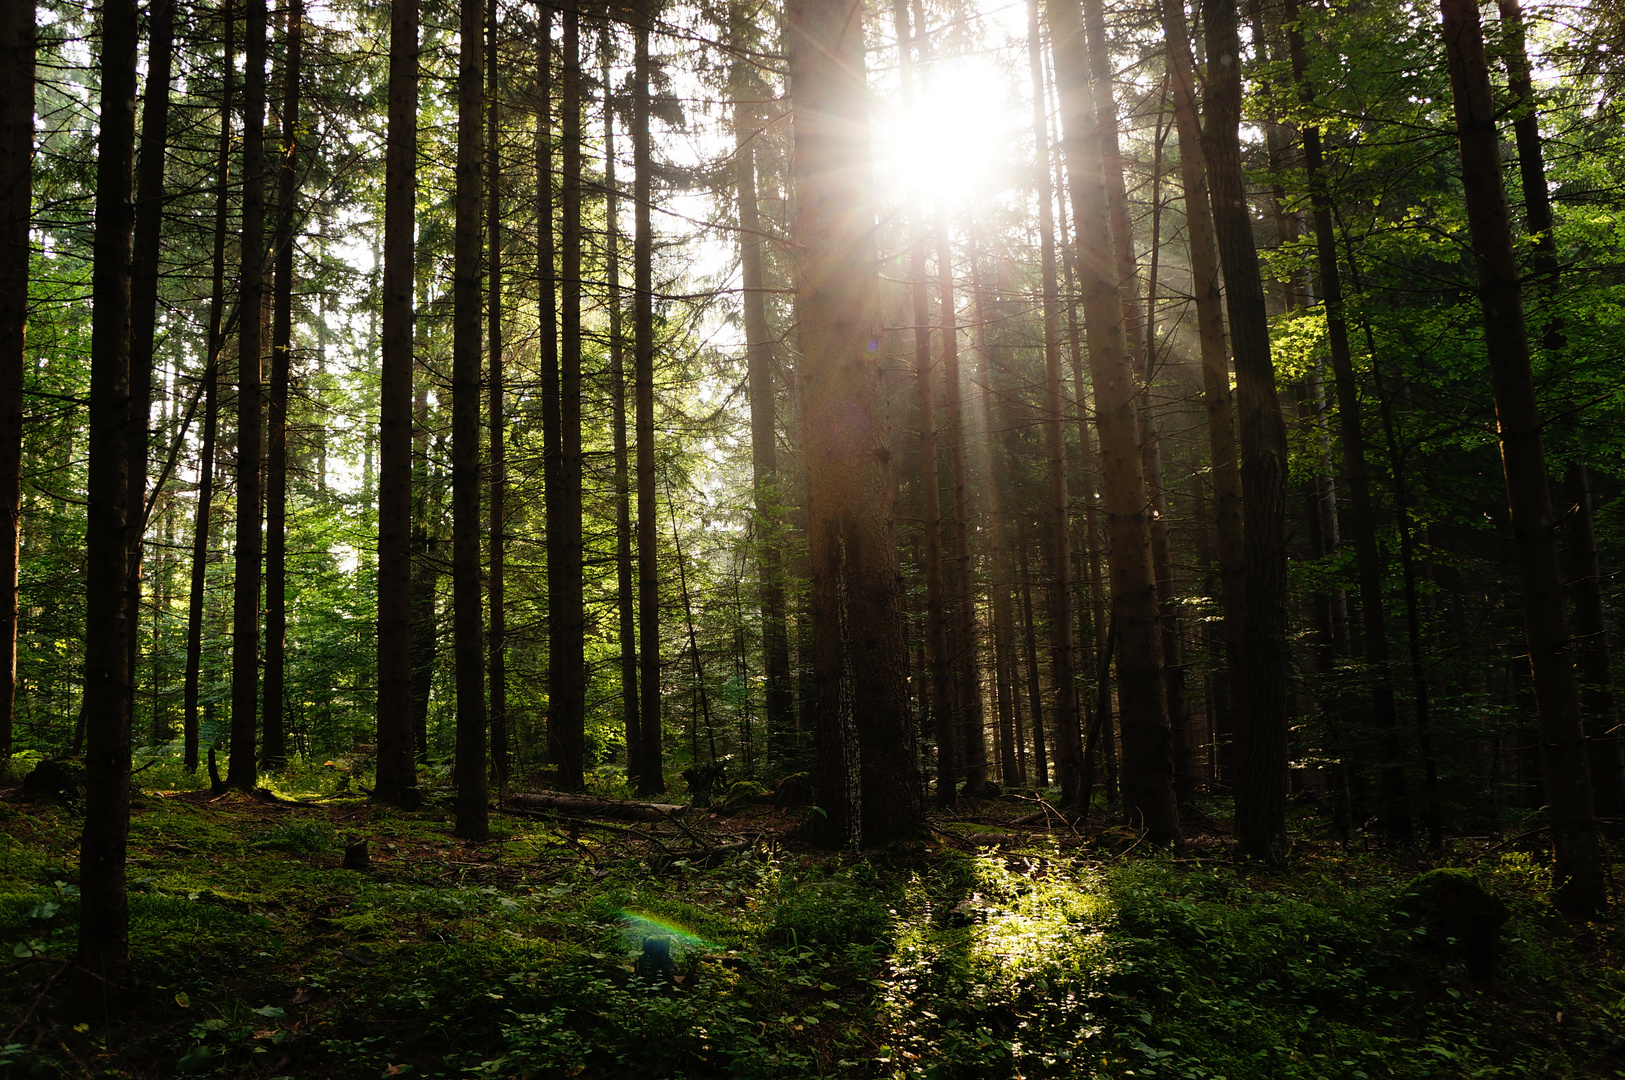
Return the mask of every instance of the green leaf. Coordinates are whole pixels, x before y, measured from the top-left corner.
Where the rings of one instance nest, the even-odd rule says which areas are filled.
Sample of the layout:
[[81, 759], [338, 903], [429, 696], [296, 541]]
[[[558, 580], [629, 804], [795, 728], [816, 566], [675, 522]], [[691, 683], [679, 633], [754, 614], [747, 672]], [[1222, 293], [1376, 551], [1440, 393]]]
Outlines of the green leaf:
[[181, 1072], [190, 1072], [203, 1068], [213, 1058], [213, 1052], [206, 1046], [197, 1046], [181, 1057], [176, 1063], [177, 1070]]
[[285, 1016], [285, 1010], [280, 1007], [270, 1005], [266, 1005], [252, 1011], [256, 1014], [271, 1019], [279, 1019]]

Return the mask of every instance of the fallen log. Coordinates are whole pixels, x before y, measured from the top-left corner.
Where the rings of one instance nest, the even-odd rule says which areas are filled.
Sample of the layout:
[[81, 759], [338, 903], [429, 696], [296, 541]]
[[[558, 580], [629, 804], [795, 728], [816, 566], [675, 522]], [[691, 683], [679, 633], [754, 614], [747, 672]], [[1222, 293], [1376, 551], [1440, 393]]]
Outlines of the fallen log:
[[525, 793], [508, 795], [507, 804], [520, 809], [543, 809], [576, 816], [645, 821], [673, 819], [690, 811], [686, 806], [620, 800], [581, 795], [554, 793]]

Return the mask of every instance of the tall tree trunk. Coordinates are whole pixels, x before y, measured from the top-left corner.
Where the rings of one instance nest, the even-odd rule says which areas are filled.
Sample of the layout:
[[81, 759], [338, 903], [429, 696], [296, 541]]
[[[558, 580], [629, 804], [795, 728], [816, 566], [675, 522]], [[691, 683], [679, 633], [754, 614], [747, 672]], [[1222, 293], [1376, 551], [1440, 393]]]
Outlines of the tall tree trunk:
[[262, 539], [261, 531], [262, 315], [264, 304], [264, 207], [267, 20], [266, 0], [248, 0], [245, 33], [243, 172], [238, 368], [238, 407], [235, 572], [233, 614], [232, 711], [227, 786], [246, 791], [256, 783], [256, 723], [259, 698], [259, 634]]
[[1029, 566], [1028, 550], [1029, 540], [1024, 526], [1019, 550], [1022, 615], [1024, 634], [1026, 674], [1034, 737], [1034, 752], [1037, 784], [1042, 787], [1049, 785], [1049, 771], [1040, 680], [1036, 627], [1032, 597], [1032, 582]]
[[[609, 339], [616, 519], [616, 559], [621, 689], [628, 781], [634, 783], [638, 777], [641, 745], [638, 676], [636, 601], [635, 597], [626, 416], [625, 349], [620, 271], [619, 191], [616, 174], [615, 108], [604, 108], [606, 253], [607, 300], [609, 307]], [[614, 25], [606, 20], [603, 32], [601, 83], [608, 89], [611, 85], [610, 69]]]
[[[956, 804], [958, 767], [948, 652], [947, 619], [942, 565], [940, 495], [936, 441], [936, 415], [924, 230], [917, 210], [909, 219], [911, 313], [914, 325], [921, 495], [927, 608], [925, 641], [937, 751], [937, 805], [947, 808]], [[913, 37], [910, 33], [906, 0], [893, 0], [893, 21], [898, 41], [904, 116], [914, 117]], [[910, 187], [908, 205], [917, 208], [922, 204], [916, 188]]]
[[[766, 315], [766, 282], [762, 258], [762, 230], [758, 211], [755, 145], [762, 123], [759, 101], [765, 90], [741, 55], [733, 73], [735, 158], [740, 234], [741, 277], [752, 439], [752, 458], [759, 599], [761, 610], [766, 723], [770, 750], [781, 763], [789, 760], [793, 745], [794, 717], [791, 683], [782, 548], [781, 482], [777, 462], [777, 422], [771, 334]], [[730, 4], [730, 32], [741, 48], [745, 45], [749, 16], [740, 0]]]
[[[1384, 571], [1371, 498], [1358, 388], [1348, 334], [1341, 275], [1337, 259], [1333, 208], [1319, 128], [1306, 124], [1301, 135], [1313, 216], [1319, 283], [1324, 304], [1338, 412], [1342, 465], [1349, 492], [1347, 523], [1354, 544], [1361, 610], [1364, 624], [1363, 642], [1366, 664], [1371, 671], [1371, 717], [1377, 734], [1385, 832], [1395, 840], [1409, 839], [1412, 827], [1397, 729], [1397, 714], [1390, 663], [1382, 583]], [[1307, 81], [1308, 57], [1298, 19], [1296, 0], [1288, 0], [1285, 11], [1293, 71], [1300, 99], [1310, 105], [1314, 94]]]
[[0, 11], [0, 762], [7, 759], [12, 750], [19, 615], [18, 592], [22, 504], [21, 486], [23, 402], [29, 281], [32, 183], [36, 4], [31, 0], [17, 0]]
[[294, 210], [298, 192], [299, 87], [304, 15], [304, 0], [291, 0], [286, 10], [285, 55], [279, 178], [279, 201], [274, 243], [272, 358], [269, 406], [266, 527], [266, 645], [261, 760], [268, 769], [282, 766], [287, 758], [284, 713], [286, 623], [286, 516], [288, 469], [287, 432], [292, 343], [292, 296], [294, 265]]
[[411, 576], [409, 590], [410, 632], [410, 730], [416, 750], [415, 760], [423, 764], [429, 763], [427, 722], [439, 639], [437, 596], [442, 556], [439, 551], [442, 511], [441, 490], [430, 461], [430, 418], [428, 400], [428, 371], [420, 367], [417, 373], [413, 404], [414, 424], [412, 438], [412, 504], [410, 546]]
[[501, 166], [500, 121], [499, 12], [497, 0], [489, 0], [486, 11], [488, 96], [488, 133], [486, 149], [488, 175], [486, 216], [489, 233], [487, 339], [489, 354], [488, 420], [489, 428], [489, 482], [488, 657], [490, 736], [494, 771], [499, 782], [506, 782], [510, 773], [505, 654], [505, 566], [504, 539], [506, 482], [502, 302], [502, 250], [501, 197], [503, 178]]
[[1203, 0], [1209, 67], [1206, 98], [1207, 114], [1202, 140], [1210, 181], [1216, 240], [1224, 275], [1231, 341], [1234, 346], [1244, 520], [1246, 640], [1243, 690], [1236, 707], [1236, 824], [1238, 841], [1246, 854], [1274, 865], [1286, 857], [1287, 688], [1290, 654], [1287, 630], [1286, 521], [1287, 457], [1285, 423], [1276, 391], [1265, 302], [1240, 158], [1239, 127], [1241, 113], [1240, 42], [1236, 6], [1228, 0]]
[[106, 0], [102, 6], [99, 122], [92, 274], [93, 299], [86, 561], [87, 608], [84, 707], [86, 730], [84, 826], [80, 852], [80, 921], [71, 1012], [83, 1017], [104, 1017], [107, 1002], [123, 991], [129, 958], [126, 876], [131, 744], [126, 635], [133, 632], [125, 603], [127, 531], [131, 270], [133, 221], [132, 172], [134, 152], [138, 18], [134, 0]]
[[456, 836], [482, 841], [488, 833], [483, 633], [480, 578], [480, 392], [482, 329], [482, 196], [484, 192], [482, 130], [484, 88], [482, 39], [483, 7], [481, 0], [460, 0], [458, 96], [453, 282], [452, 450], [453, 584], [453, 624], [456, 707]]
[[[1135, 411], [1136, 381], [1125, 333], [1126, 315], [1119, 287], [1100, 141], [1088, 119], [1103, 110], [1090, 108], [1090, 88], [1083, 30], [1076, 6], [1064, 0], [1050, 8], [1057, 77], [1061, 94], [1063, 142], [1071, 186], [1081, 293], [1087, 329], [1102, 460], [1103, 502], [1107, 516], [1113, 616], [1119, 639], [1118, 672], [1124, 755], [1124, 803], [1131, 822], [1157, 844], [1178, 841], [1178, 822], [1172, 787], [1172, 753], [1163, 692], [1160, 632], [1150, 543], [1148, 497], [1140, 459]], [[1058, 445], [1061, 402], [1058, 362], [1051, 376], [1056, 429], [1052, 439]], [[1069, 548], [1056, 546], [1057, 571], [1068, 574]], [[1071, 802], [1082, 798], [1080, 775]], [[1057, 522], [1063, 522], [1064, 497], [1057, 508]], [[1109, 86], [1095, 90], [1109, 95]]]
[[634, 156], [634, 356], [639, 632], [641, 676], [639, 794], [647, 796], [664, 792], [661, 719], [659, 595], [654, 444], [654, 338], [651, 209], [652, 176], [649, 85], [652, 74], [648, 39], [651, 28], [643, 14], [635, 30], [632, 136]]
[[1493, 101], [1477, 6], [1472, 0], [1441, 0], [1443, 34], [1455, 108], [1464, 187], [1500, 436], [1505, 484], [1513, 527], [1526, 636], [1532, 668], [1541, 739], [1541, 755], [1555, 857], [1553, 871], [1554, 900], [1562, 910], [1582, 917], [1606, 906], [1607, 884], [1592, 803], [1579, 696], [1571, 664], [1562, 586], [1551, 529], [1552, 518], [1538, 404], [1533, 385], [1518, 268], [1512, 244]]
[[953, 639], [958, 645], [950, 655], [958, 707], [958, 743], [965, 759], [961, 762], [967, 795], [979, 796], [986, 792], [987, 753], [977, 649], [978, 635], [974, 610], [975, 596], [971, 561], [969, 512], [964, 449], [964, 429], [951, 238], [945, 204], [939, 196], [936, 208], [941, 346], [950, 471], [953, 492], [955, 567], [953, 587]]
[[231, 10], [232, 0], [223, 0], [222, 11], [225, 22], [219, 140], [217, 152], [212, 281], [208, 320], [207, 356], [203, 371], [204, 421], [198, 460], [198, 482], [188, 607], [183, 729], [184, 761], [188, 773], [195, 773], [199, 762], [199, 692], [206, 579], [216, 463], [216, 442], [219, 408], [220, 363], [225, 343], [225, 260], [230, 201], [231, 120], [235, 87], [234, 42], [235, 19]]
[[384, 242], [378, 452], [378, 752], [374, 800], [404, 807], [417, 805], [412, 722], [412, 499], [413, 357], [415, 266], [414, 226], [417, 183], [418, 0], [392, 0], [385, 170]]
[[560, 426], [559, 457], [562, 485], [560, 564], [550, 564], [550, 580], [561, 574], [559, 604], [550, 615], [560, 623], [559, 653], [553, 660], [559, 672], [559, 697], [549, 703], [549, 735], [562, 789], [573, 790], [584, 787], [585, 661], [585, 618], [583, 585], [581, 331], [582, 201], [582, 116], [583, 102], [578, 11], [572, 6], [563, 11], [561, 111], [562, 174], [561, 178], [560, 343]]
[[538, 90], [536, 132], [537, 177], [536, 216], [540, 354], [539, 365], [543, 443], [545, 545], [547, 572], [548, 702], [546, 716], [545, 753], [548, 763], [558, 764], [554, 737], [555, 713], [563, 696], [562, 638], [563, 570], [564, 509], [566, 502], [561, 456], [557, 245], [555, 223], [552, 112], [553, 62], [552, 34], [553, 5], [543, 5], [537, 43]]
[[925, 828], [914, 736], [907, 712], [907, 664], [895, 530], [891, 455], [879, 358], [869, 347], [880, 335], [873, 225], [862, 7], [851, 0], [791, 0], [787, 7], [786, 47], [794, 128], [796, 311], [802, 349], [803, 435], [806, 451], [814, 661], [819, 683], [816, 728], [819, 744], [817, 787], [829, 816], [827, 837], [839, 844], [880, 844], [922, 834]]
[[1215, 686], [1214, 715], [1215, 777], [1229, 779], [1232, 768], [1231, 704], [1243, 699], [1245, 623], [1245, 549], [1243, 502], [1226, 345], [1220, 274], [1198, 115], [1194, 69], [1184, 6], [1177, 0], [1164, 0], [1163, 7], [1167, 61], [1170, 69], [1187, 225], [1186, 231], [1193, 286], [1203, 378], [1214, 509], [1225, 678]]

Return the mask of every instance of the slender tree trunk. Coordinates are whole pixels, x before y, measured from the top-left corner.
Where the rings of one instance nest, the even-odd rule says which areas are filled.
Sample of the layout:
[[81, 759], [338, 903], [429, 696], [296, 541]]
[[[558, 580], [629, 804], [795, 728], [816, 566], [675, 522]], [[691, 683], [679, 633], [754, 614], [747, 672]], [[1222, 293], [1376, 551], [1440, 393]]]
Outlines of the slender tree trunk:
[[245, 37], [243, 172], [238, 369], [238, 405], [235, 573], [233, 614], [232, 715], [227, 786], [246, 791], [256, 783], [256, 721], [259, 698], [259, 634], [262, 539], [261, 531], [262, 311], [264, 304], [264, 209], [267, 17], [266, 0], [248, 0]]
[[454, 242], [452, 408], [453, 627], [456, 705], [456, 836], [481, 841], [488, 835], [484, 639], [481, 614], [480, 559], [480, 429], [482, 214], [484, 150], [481, 137], [484, 81], [482, 41], [483, 7], [481, 0], [461, 0]]
[[23, 408], [29, 280], [32, 183], [36, 4], [31, 0], [17, 0], [0, 10], [0, 761], [6, 761], [12, 751], [19, 619], [18, 589], [22, 507], [21, 481]]
[[555, 224], [552, 112], [553, 62], [552, 33], [553, 5], [544, 5], [538, 33], [537, 48], [538, 97], [536, 131], [537, 181], [536, 211], [540, 357], [539, 362], [543, 440], [543, 480], [548, 613], [547, 617], [548, 659], [545, 753], [547, 762], [558, 765], [554, 734], [557, 710], [562, 699], [562, 634], [564, 509], [566, 502], [561, 458], [557, 242]]
[[840, 845], [881, 844], [922, 834], [925, 828], [914, 736], [907, 714], [907, 664], [895, 530], [891, 455], [879, 358], [869, 347], [880, 335], [873, 228], [862, 7], [851, 0], [791, 0], [787, 8], [786, 47], [794, 128], [796, 312], [802, 350], [803, 438], [806, 447], [812, 619], [818, 692], [816, 731], [819, 743], [817, 782], [821, 806], [829, 812], [827, 837]]
[[1287, 849], [1285, 806], [1287, 779], [1287, 677], [1290, 655], [1287, 628], [1286, 525], [1287, 450], [1284, 419], [1276, 392], [1265, 302], [1240, 159], [1239, 126], [1241, 113], [1240, 42], [1236, 7], [1227, 0], [1203, 0], [1210, 69], [1206, 95], [1207, 117], [1202, 139], [1211, 185], [1216, 240], [1223, 268], [1231, 339], [1234, 346], [1244, 520], [1246, 636], [1243, 693], [1237, 701], [1235, 798], [1237, 838], [1245, 853], [1273, 865], [1284, 861]]
[[[927, 608], [925, 642], [937, 752], [937, 805], [947, 808], [956, 804], [958, 767], [951, 678], [949, 673], [946, 606], [942, 567], [940, 494], [936, 441], [936, 416], [924, 231], [918, 211], [909, 218], [911, 312], [914, 326], [922, 520]], [[913, 37], [909, 25], [906, 0], [893, 0], [893, 20], [898, 41], [904, 116], [914, 117]], [[911, 187], [907, 201], [912, 208], [922, 205], [917, 190]]]
[[183, 726], [184, 762], [188, 773], [195, 773], [199, 762], [199, 695], [204, 607], [216, 462], [215, 458], [219, 406], [220, 364], [225, 342], [225, 257], [230, 201], [231, 119], [235, 87], [234, 44], [235, 21], [231, 9], [231, 0], [224, 0], [223, 85], [217, 157], [212, 281], [208, 321], [207, 359], [203, 370], [204, 420], [198, 463], [198, 482], [189, 591]]
[[409, 808], [417, 803], [412, 721], [412, 503], [413, 353], [415, 269], [414, 222], [417, 184], [418, 0], [392, 0], [385, 170], [384, 243], [378, 453], [378, 749], [375, 800]]
[[488, 133], [486, 151], [488, 176], [486, 213], [489, 233], [487, 336], [489, 355], [488, 419], [489, 429], [489, 482], [488, 655], [490, 738], [494, 771], [499, 783], [507, 781], [510, 771], [505, 653], [505, 500], [506, 488], [502, 280], [503, 266], [501, 132], [499, 51], [498, 47], [499, 11], [497, 0], [489, 0], [486, 11], [488, 96]]
[[[1124, 803], [1131, 822], [1157, 844], [1178, 841], [1178, 822], [1172, 787], [1172, 753], [1162, 685], [1161, 644], [1149, 531], [1148, 498], [1139, 452], [1135, 405], [1137, 386], [1125, 333], [1126, 315], [1118, 282], [1101, 148], [1088, 119], [1102, 110], [1092, 109], [1083, 29], [1076, 6], [1063, 1], [1050, 8], [1057, 75], [1061, 94], [1063, 143], [1068, 162], [1081, 289], [1088, 338], [1102, 460], [1103, 500], [1107, 516], [1113, 614], [1120, 641], [1118, 672], [1124, 746]], [[1060, 463], [1060, 374], [1058, 362], [1051, 373], [1054, 424], [1052, 459]], [[1069, 575], [1069, 547], [1057, 544], [1055, 555], [1059, 575]], [[1064, 496], [1056, 506], [1058, 529], [1064, 526]], [[1075, 805], [1081, 797], [1081, 775], [1069, 801]], [[1070, 581], [1061, 581], [1056, 590], [1070, 596]]]
[[[619, 190], [616, 177], [615, 109], [604, 108], [605, 173], [606, 267], [610, 335], [609, 339], [616, 518], [616, 556], [620, 670], [628, 781], [635, 783], [638, 776], [641, 746], [638, 675], [636, 596], [635, 598], [626, 414], [625, 349], [620, 271]], [[606, 20], [603, 37], [601, 81], [606, 88], [611, 86], [610, 66], [613, 38], [612, 24]]]
[[[1366, 663], [1371, 673], [1371, 716], [1377, 734], [1385, 830], [1394, 840], [1408, 840], [1412, 829], [1405, 776], [1400, 756], [1396, 705], [1391, 672], [1382, 584], [1384, 569], [1378, 542], [1365, 451], [1358, 385], [1353, 367], [1340, 271], [1337, 259], [1332, 200], [1318, 127], [1306, 124], [1301, 134], [1315, 230], [1318, 275], [1324, 304], [1338, 411], [1342, 464], [1349, 494], [1347, 528], [1352, 533], [1364, 629], [1363, 642]], [[1287, 0], [1286, 16], [1293, 69], [1300, 98], [1309, 105], [1314, 94], [1307, 81], [1307, 53], [1297, 20], [1296, 0]]]
[[1167, 60], [1170, 69], [1187, 225], [1186, 229], [1202, 365], [1214, 511], [1225, 678], [1214, 686], [1215, 778], [1229, 779], [1233, 768], [1231, 704], [1243, 700], [1245, 621], [1245, 550], [1243, 502], [1226, 345], [1220, 274], [1198, 115], [1194, 69], [1184, 7], [1178, 0], [1164, 0], [1163, 7]]
[[1472, 0], [1441, 0], [1443, 31], [1456, 114], [1464, 187], [1500, 436], [1505, 483], [1514, 533], [1526, 637], [1532, 668], [1541, 739], [1541, 755], [1555, 856], [1553, 871], [1554, 898], [1560, 909], [1578, 916], [1592, 915], [1607, 904], [1607, 883], [1593, 810], [1579, 696], [1571, 664], [1562, 586], [1551, 529], [1552, 517], [1538, 404], [1533, 385], [1517, 263], [1513, 250], [1493, 101], [1477, 6]]
[[430, 459], [430, 418], [428, 401], [429, 373], [420, 367], [417, 373], [413, 404], [414, 424], [412, 438], [412, 502], [410, 552], [411, 573], [409, 599], [410, 623], [410, 728], [419, 764], [430, 763], [427, 724], [439, 638], [437, 596], [442, 556], [439, 551], [442, 511], [441, 490]]
[[1050, 783], [1038, 657], [1037, 634], [1032, 597], [1032, 581], [1029, 568], [1028, 549], [1029, 540], [1024, 526], [1022, 540], [1019, 546], [1022, 615], [1024, 631], [1026, 674], [1034, 737], [1034, 752], [1037, 784], [1042, 787]]
[[635, 28], [635, 44], [632, 136], [634, 156], [634, 329], [635, 437], [636, 441], [639, 651], [641, 668], [640, 733], [642, 744], [638, 792], [646, 797], [664, 792], [661, 718], [659, 596], [654, 443], [654, 337], [651, 208], [652, 175], [649, 84], [652, 74], [648, 40], [651, 27], [644, 20]]
[[87, 614], [84, 707], [86, 730], [84, 827], [80, 847], [80, 921], [71, 1011], [78, 1016], [100, 1018], [124, 988], [129, 958], [126, 874], [131, 744], [126, 635], [132, 633], [126, 603], [128, 534], [127, 530], [131, 271], [133, 221], [132, 172], [134, 153], [138, 18], [134, 0], [105, 0], [101, 8], [100, 103], [92, 273], [93, 306], [86, 555]]
[[272, 359], [269, 406], [266, 529], [266, 646], [261, 760], [268, 769], [282, 766], [287, 758], [284, 711], [286, 623], [286, 516], [288, 469], [287, 432], [292, 343], [292, 296], [294, 265], [294, 210], [298, 192], [299, 87], [304, 15], [304, 0], [291, 0], [285, 13], [287, 18], [279, 176], [279, 202], [274, 244]]

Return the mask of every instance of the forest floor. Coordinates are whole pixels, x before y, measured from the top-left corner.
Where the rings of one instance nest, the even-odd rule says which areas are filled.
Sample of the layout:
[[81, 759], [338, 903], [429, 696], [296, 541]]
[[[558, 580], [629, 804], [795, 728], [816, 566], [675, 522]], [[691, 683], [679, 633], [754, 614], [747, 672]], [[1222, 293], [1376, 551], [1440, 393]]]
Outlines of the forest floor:
[[[93, 1076], [607, 1078], [999, 1077], [1336, 1078], [1625, 1077], [1625, 935], [1618, 921], [1574, 924], [1549, 909], [1539, 857], [1493, 838], [1455, 839], [1444, 852], [1377, 853], [1340, 845], [1299, 845], [1288, 873], [1269, 872], [1237, 862], [1221, 821], [1203, 818], [1181, 853], [1152, 852], [1124, 829], [1072, 827], [1035, 809], [1034, 795], [986, 800], [935, 818], [932, 842], [855, 856], [810, 851], [793, 839], [797, 816], [755, 801], [653, 822], [553, 820], [496, 813], [488, 842], [453, 839], [446, 798], [407, 814], [336, 793], [333, 771], [307, 770], [253, 796], [186, 790], [176, 768], [141, 777], [130, 837], [131, 945], [135, 991], [96, 1023], [71, 1025], [53, 1008], [75, 947], [78, 810], [73, 801], [25, 801], [16, 787], [0, 791], [0, 1076]], [[1510, 908], [1493, 977], [1473, 979], [1450, 943], [1433, 948], [1401, 897], [1414, 875], [1433, 866], [1463, 866]], [[344, 870], [345, 848], [365, 840], [371, 865]], [[672, 953], [669, 975], [657, 961], [662, 940]]]

